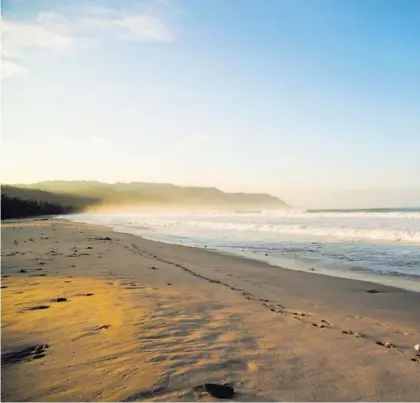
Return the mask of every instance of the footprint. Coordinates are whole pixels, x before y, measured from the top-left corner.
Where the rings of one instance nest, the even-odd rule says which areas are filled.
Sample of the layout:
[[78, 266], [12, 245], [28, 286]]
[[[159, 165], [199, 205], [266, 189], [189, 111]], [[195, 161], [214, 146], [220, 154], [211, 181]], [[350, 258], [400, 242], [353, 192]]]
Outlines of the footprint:
[[330, 326], [334, 325], [333, 324], [327, 320], [321, 320], [321, 322], [326, 324]]
[[24, 348], [23, 349], [2, 354], [1, 361], [3, 365], [9, 365], [21, 362], [29, 361], [41, 358], [45, 356], [46, 350], [50, 346], [47, 344], [40, 344], [38, 345], [31, 345]]
[[375, 289], [369, 289], [365, 291], [368, 293], [372, 293], [373, 294], [379, 293], [381, 292]]
[[355, 337], [362, 338], [366, 338], [366, 335], [358, 333], [355, 332], [354, 335]]
[[325, 328], [326, 327], [322, 324], [312, 323], [312, 326], [315, 327], [321, 328]]
[[386, 341], [382, 342], [383, 341], [377, 341], [376, 344], [382, 346], [383, 346], [390, 349], [392, 348], [396, 348], [397, 346], [394, 344], [390, 342]]
[[411, 359], [412, 362], [420, 363], [420, 358], [414, 357], [412, 358]]
[[40, 305], [38, 306], [30, 307], [26, 309], [26, 311], [41, 310], [47, 309], [51, 307], [48, 305]]
[[112, 326], [108, 324], [107, 325], [103, 325], [93, 330], [98, 330], [107, 329]]
[[68, 301], [67, 298], [63, 297], [58, 297], [60, 298], [53, 299], [53, 302], [58, 302], [56, 303], [64, 302]]
[[355, 332], [354, 332], [351, 330], [342, 330], [341, 333], [345, 334], [352, 335], [359, 338], [366, 338], [367, 336], [363, 334]]

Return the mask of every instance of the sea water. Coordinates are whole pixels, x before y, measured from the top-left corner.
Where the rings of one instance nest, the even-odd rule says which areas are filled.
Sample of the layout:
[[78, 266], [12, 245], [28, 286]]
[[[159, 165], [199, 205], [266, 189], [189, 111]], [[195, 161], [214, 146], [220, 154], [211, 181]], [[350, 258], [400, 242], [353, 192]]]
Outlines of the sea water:
[[149, 239], [198, 247], [205, 247], [222, 252], [232, 253], [267, 262], [273, 265], [323, 274], [349, 278], [362, 279], [413, 290], [420, 291], [420, 209], [369, 209], [367, 210], [337, 210], [221, 212], [217, 211], [195, 212], [159, 212], [89, 213], [66, 216], [66, 219], [109, 226], [117, 231], [136, 234]]

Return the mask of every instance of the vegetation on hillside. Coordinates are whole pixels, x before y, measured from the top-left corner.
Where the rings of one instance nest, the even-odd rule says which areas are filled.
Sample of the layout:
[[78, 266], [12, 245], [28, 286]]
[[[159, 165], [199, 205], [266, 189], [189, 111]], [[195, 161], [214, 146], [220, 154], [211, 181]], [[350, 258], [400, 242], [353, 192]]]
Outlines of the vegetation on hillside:
[[241, 207], [264, 208], [281, 208], [287, 205], [278, 198], [267, 194], [253, 193], [226, 193], [214, 187], [184, 187], [171, 184], [145, 183], [140, 182], [108, 184], [95, 181], [49, 181], [24, 186], [28, 189], [37, 189], [61, 195], [82, 197], [99, 200], [99, 204], [158, 205], [208, 206], [221, 207]]
[[88, 206], [99, 202], [98, 199], [85, 198], [47, 192], [34, 189], [27, 189], [9, 186], [3, 186], [1, 197], [1, 220], [8, 219], [30, 217], [45, 215], [52, 215], [67, 214], [73, 212], [81, 211]]
[[31, 200], [24, 200], [17, 198], [7, 196], [2, 194], [1, 199], [1, 219], [3, 220], [8, 219], [30, 217], [45, 215], [55, 215], [68, 213], [72, 210], [65, 206], [57, 204], [39, 202]]
[[51, 215], [63, 214], [82, 211], [92, 207], [103, 206], [174, 206], [193, 207], [202, 206], [220, 208], [256, 208], [260, 209], [281, 208], [287, 206], [282, 200], [267, 194], [226, 193], [216, 188], [207, 187], [183, 187], [170, 184], [138, 183], [123, 183], [109, 184], [93, 181], [50, 181], [30, 185], [8, 186], [2, 186], [1, 215], [2, 219], [25, 217], [50, 214]]

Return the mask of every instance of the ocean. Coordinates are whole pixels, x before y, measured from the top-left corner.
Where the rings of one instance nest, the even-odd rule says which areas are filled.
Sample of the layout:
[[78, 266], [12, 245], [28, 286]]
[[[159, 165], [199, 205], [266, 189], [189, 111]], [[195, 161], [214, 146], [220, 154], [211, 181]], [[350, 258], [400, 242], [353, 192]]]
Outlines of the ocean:
[[403, 209], [316, 210], [298, 211], [251, 211], [223, 212], [217, 211], [195, 212], [160, 212], [88, 213], [65, 216], [63, 218], [81, 222], [105, 225], [117, 231], [139, 235], [152, 240], [198, 247], [204, 247], [224, 253], [231, 253], [270, 263], [273, 267], [278, 266], [333, 276], [365, 280], [412, 290], [420, 292], [420, 208]]

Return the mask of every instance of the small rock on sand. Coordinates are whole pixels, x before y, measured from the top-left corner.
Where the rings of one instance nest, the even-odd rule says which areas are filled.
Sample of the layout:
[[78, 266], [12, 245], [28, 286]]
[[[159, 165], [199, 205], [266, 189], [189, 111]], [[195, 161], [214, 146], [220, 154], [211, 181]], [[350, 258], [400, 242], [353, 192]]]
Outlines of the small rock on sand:
[[234, 396], [235, 392], [234, 388], [227, 384], [221, 384], [207, 383], [203, 385], [205, 390], [212, 396], [216, 398], [223, 399], [230, 399]]

